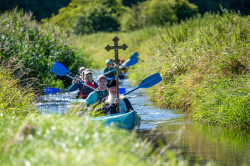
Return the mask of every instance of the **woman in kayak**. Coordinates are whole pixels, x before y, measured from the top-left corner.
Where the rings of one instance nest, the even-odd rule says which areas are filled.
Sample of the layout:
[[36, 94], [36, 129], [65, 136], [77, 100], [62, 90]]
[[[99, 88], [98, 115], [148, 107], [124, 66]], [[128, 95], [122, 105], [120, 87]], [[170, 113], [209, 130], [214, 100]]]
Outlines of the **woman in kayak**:
[[76, 81], [77, 77], [80, 77], [80, 80], [83, 81], [84, 79], [84, 73], [85, 67], [80, 67], [79, 70], [79, 74], [80, 76], [77, 75], [73, 81], [72, 80], [72, 84]]
[[[78, 89], [80, 90], [79, 96], [82, 98], [87, 98], [89, 94], [94, 90], [92, 89], [96, 89], [98, 87], [97, 83], [93, 80], [92, 73], [92, 71], [88, 69], [87, 68], [84, 72], [84, 79], [85, 80], [81, 81], [80, 77], [77, 77], [76, 81], [70, 86], [69, 90], [70, 92], [74, 91]], [[90, 88], [91, 87], [93, 88]]]
[[100, 75], [99, 77], [98, 75], [97, 81], [98, 87], [94, 92], [90, 93], [87, 99], [86, 100], [87, 106], [89, 106], [95, 104], [96, 102], [100, 102], [98, 103], [100, 104], [104, 97], [105, 99], [106, 95], [107, 97], [109, 93], [106, 86], [107, 86], [107, 81], [105, 76], [104, 75]]
[[116, 71], [114, 67], [112, 67], [112, 63], [111, 60], [107, 60], [106, 63], [106, 68], [104, 68], [103, 73], [103, 75], [112, 79], [116, 79]]
[[109, 91], [109, 95], [103, 99], [104, 104], [101, 109], [105, 114], [110, 115], [108, 114], [113, 114], [118, 113], [117, 106], [119, 103], [119, 113], [126, 113], [130, 111], [134, 110], [129, 100], [123, 96], [118, 99], [117, 97], [117, 93], [116, 80], [112, 79], [111, 79], [108, 85]]

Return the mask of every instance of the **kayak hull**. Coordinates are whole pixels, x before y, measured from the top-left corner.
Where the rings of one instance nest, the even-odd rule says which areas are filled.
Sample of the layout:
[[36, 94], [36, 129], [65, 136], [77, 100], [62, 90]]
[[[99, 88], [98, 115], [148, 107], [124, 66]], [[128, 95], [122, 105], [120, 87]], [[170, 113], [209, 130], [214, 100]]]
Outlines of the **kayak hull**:
[[121, 113], [108, 115], [92, 118], [93, 121], [99, 121], [103, 122], [103, 124], [108, 126], [113, 125], [117, 126], [119, 128], [130, 130], [134, 129], [135, 127], [139, 128], [141, 121], [141, 117], [134, 111], [130, 111], [132, 112], [125, 113]]

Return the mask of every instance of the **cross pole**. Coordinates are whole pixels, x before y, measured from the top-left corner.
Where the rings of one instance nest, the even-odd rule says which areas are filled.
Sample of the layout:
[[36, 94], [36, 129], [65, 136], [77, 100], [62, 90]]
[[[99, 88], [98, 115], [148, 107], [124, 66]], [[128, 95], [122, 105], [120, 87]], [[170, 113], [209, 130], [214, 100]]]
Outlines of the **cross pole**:
[[[107, 51], [111, 51], [109, 50], [114, 49], [115, 53], [115, 59], [114, 61], [116, 65], [115, 64], [116, 72], [116, 77], [117, 93], [117, 97], [119, 100], [119, 84], [118, 77], [119, 63], [120, 61], [118, 55], [118, 49], [121, 49], [126, 50], [127, 47], [129, 47], [125, 44], [124, 44], [120, 46], [118, 44], [119, 39], [116, 35], [112, 40], [114, 41], [114, 46], [107, 45], [105, 48]], [[118, 110], [118, 114], [120, 112], [119, 108], [119, 104], [117, 106]]]

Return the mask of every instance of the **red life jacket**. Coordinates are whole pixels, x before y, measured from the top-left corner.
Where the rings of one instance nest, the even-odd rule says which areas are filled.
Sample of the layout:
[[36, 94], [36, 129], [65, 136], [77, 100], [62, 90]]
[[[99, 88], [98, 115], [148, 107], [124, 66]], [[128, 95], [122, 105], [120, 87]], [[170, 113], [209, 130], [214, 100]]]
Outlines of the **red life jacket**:
[[[93, 92], [93, 89], [90, 88], [84, 85], [83, 85], [81, 89], [80, 90], [80, 97], [83, 98], [87, 98], [90, 93]], [[92, 83], [86, 83], [85, 81], [86, 84], [96, 89], [97, 87], [94, 81], [90, 82]]]

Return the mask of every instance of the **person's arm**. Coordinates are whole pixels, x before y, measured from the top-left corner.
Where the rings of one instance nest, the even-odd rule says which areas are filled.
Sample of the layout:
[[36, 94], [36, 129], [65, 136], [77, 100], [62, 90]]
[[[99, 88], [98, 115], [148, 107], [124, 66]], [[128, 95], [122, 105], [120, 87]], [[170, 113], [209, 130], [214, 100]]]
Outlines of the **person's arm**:
[[74, 82], [76, 83], [74, 83], [70, 86], [68, 90], [70, 91], [68, 92], [76, 91], [74, 90], [80, 89], [80, 88], [82, 84], [80, 83]]
[[103, 76], [106, 71], [106, 68], [104, 68], [103, 71]]
[[131, 104], [129, 100], [126, 98], [124, 98], [123, 101], [124, 101], [126, 106], [128, 110], [134, 110], [134, 109]]

